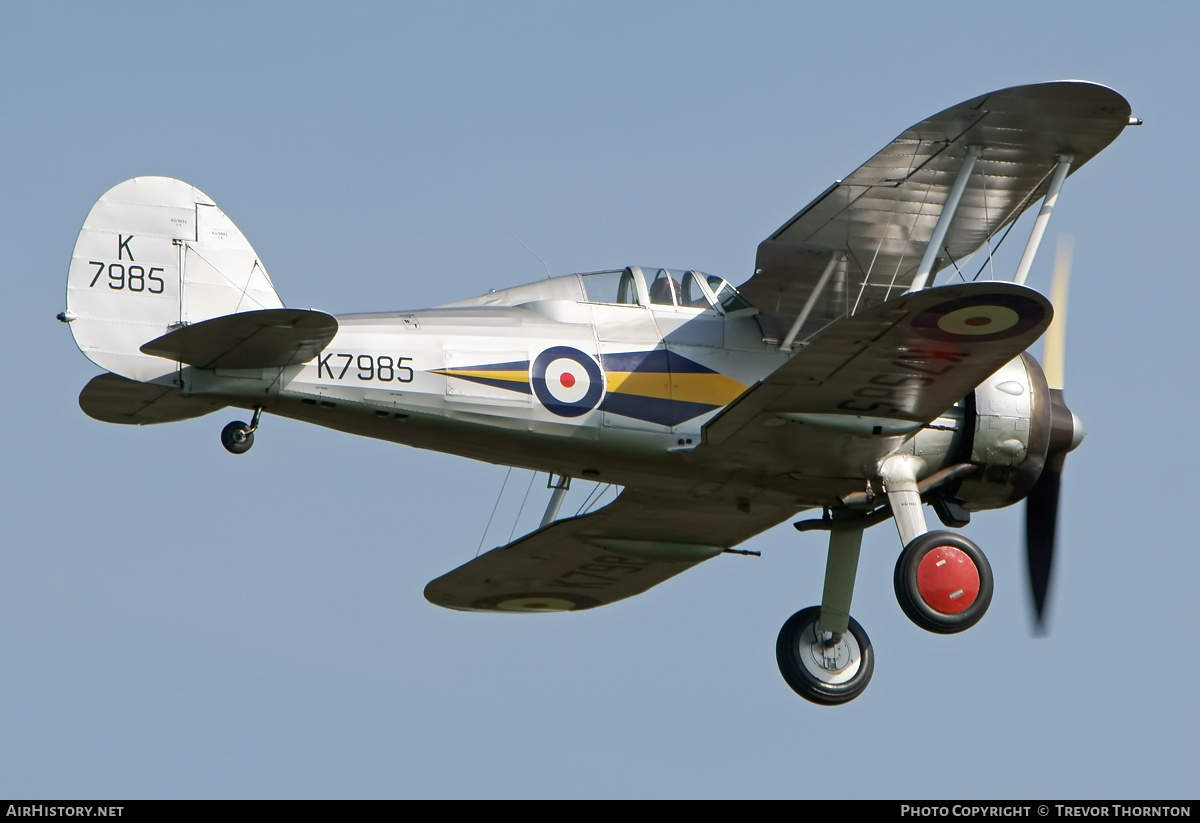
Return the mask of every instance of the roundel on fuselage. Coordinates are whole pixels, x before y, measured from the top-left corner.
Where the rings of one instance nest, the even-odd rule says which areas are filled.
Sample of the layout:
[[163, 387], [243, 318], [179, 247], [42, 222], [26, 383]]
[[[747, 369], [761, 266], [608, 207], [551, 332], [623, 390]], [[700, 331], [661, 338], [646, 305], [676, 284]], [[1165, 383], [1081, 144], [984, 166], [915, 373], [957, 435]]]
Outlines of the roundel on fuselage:
[[604, 382], [602, 370], [592, 357], [572, 347], [558, 346], [544, 350], [533, 362], [531, 369], [531, 381], [534, 394], [547, 410], [561, 417], [578, 417], [596, 408], [604, 393]]

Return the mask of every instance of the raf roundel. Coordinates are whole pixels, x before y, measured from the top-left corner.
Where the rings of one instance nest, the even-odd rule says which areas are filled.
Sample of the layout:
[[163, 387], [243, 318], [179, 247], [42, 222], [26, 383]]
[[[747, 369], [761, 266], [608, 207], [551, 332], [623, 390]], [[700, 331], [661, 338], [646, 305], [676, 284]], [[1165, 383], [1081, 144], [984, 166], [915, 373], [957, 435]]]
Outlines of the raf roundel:
[[981, 302], [978, 297], [956, 299], [933, 306], [921, 312], [912, 322], [913, 329], [923, 337], [946, 342], [966, 341], [987, 342], [1017, 336], [1040, 324], [1046, 314], [1043, 306], [1032, 298], [1017, 294], [988, 295], [987, 302]]
[[603, 375], [599, 366], [590, 356], [574, 348], [560, 346], [546, 349], [534, 360], [531, 370], [531, 381], [534, 394], [547, 410], [561, 417], [578, 417], [594, 409], [600, 401], [604, 392]]
[[587, 609], [602, 605], [602, 601], [586, 595], [571, 593], [543, 593], [533, 592], [527, 593], [494, 595], [478, 599], [470, 604], [470, 608], [474, 610], [513, 613], [532, 613], [573, 611]]

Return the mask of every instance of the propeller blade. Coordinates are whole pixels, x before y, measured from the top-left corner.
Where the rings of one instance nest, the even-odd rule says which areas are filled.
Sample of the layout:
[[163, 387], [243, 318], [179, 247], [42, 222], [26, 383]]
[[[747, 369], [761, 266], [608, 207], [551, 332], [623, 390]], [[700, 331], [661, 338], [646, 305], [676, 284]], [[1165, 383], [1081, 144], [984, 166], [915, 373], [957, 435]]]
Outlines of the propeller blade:
[[1051, 431], [1045, 463], [1039, 478], [1028, 496], [1026, 507], [1026, 549], [1029, 580], [1035, 615], [1035, 633], [1045, 634], [1045, 611], [1054, 557], [1062, 473], [1066, 454], [1080, 444], [1085, 433], [1081, 424], [1066, 406], [1063, 397], [1065, 362], [1065, 328], [1067, 309], [1067, 295], [1073, 248], [1073, 235], [1063, 234], [1058, 239], [1051, 288], [1051, 301], [1055, 310], [1055, 316], [1047, 332], [1043, 351], [1043, 368], [1050, 391], [1051, 411]]
[[1045, 633], [1045, 610], [1052, 568], [1056, 537], [1059, 499], [1061, 486], [1061, 458], [1057, 461], [1048, 461], [1028, 497], [1026, 507], [1026, 549], [1029, 580], [1035, 615], [1035, 629], [1040, 635]]
[[1074, 243], [1073, 234], [1062, 234], [1058, 239], [1050, 293], [1050, 299], [1054, 309], [1054, 317], [1046, 334], [1043, 352], [1043, 367], [1050, 389], [1061, 389], [1065, 388], [1064, 377], [1065, 349], [1065, 330], [1069, 279]]

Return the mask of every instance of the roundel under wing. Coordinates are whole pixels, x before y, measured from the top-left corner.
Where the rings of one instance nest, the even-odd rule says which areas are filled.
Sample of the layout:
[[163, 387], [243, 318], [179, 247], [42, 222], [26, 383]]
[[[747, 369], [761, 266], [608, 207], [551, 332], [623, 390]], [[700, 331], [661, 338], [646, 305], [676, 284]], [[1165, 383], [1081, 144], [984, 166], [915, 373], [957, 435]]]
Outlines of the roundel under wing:
[[594, 359], [583, 352], [571, 347], [557, 346], [545, 350], [534, 360], [531, 370], [531, 382], [535, 396], [547, 410], [561, 417], [578, 417], [594, 409], [599, 403], [604, 393], [604, 383], [602, 371]]

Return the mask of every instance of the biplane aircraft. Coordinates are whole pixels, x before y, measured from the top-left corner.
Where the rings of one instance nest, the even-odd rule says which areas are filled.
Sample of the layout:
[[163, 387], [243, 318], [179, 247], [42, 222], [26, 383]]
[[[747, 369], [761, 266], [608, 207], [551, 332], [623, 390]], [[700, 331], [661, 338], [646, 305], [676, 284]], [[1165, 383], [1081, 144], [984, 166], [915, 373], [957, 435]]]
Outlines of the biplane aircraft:
[[[554, 491], [540, 528], [432, 580], [424, 591], [429, 602], [451, 609], [510, 613], [585, 610], [639, 594], [808, 509], [822, 512], [796, 526], [830, 534], [821, 605], [797, 611], [782, 627], [776, 651], [783, 678], [800, 696], [822, 705], [848, 702], [865, 689], [874, 667], [871, 643], [850, 612], [863, 529], [891, 518], [901, 538], [893, 585], [903, 612], [920, 627], [939, 634], [964, 631], [985, 615], [994, 581], [984, 552], [959, 533], [928, 528], [926, 503], [948, 529], [965, 526], [973, 513], [1029, 499], [1027, 543], [1038, 620], [1046, 599], [1063, 458], [1083, 440], [1084, 428], [1062, 400], [1062, 342], [1048, 343], [1045, 370], [1026, 351], [1052, 323], [1052, 302], [1023, 284], [1064, 181], [1136, 121], [1125, 98], [1101, 84], [1067, 81], [1006, 88], [953, 106], [911, 127], [760, 243], [754, 273], [740, 285], [700, 271], [636, 266], [553, 278], [427, 309], [338, 316], [284, 306], [250, 242], [208, 196], [184, 181], [161, 177], [131, 178], [106, 192], [89, 212], [72, 255], [63, 320], [86, 356], [104, 370], [79, 395], [83, 411], [102, 422], [148, 424], [194, 418], [232, 405], [252, 415], [224, 427], [220, 441], [235, 455], [249, 450], [266, 412], [373, 438], [549, 473]], [[1011, 283], [969, 276], [962, 265], [1040, 199], [1042, 205]], [[591, 513], [556, 519], [563, 492], [572, 477], [622, 486], [616, 501]]]

